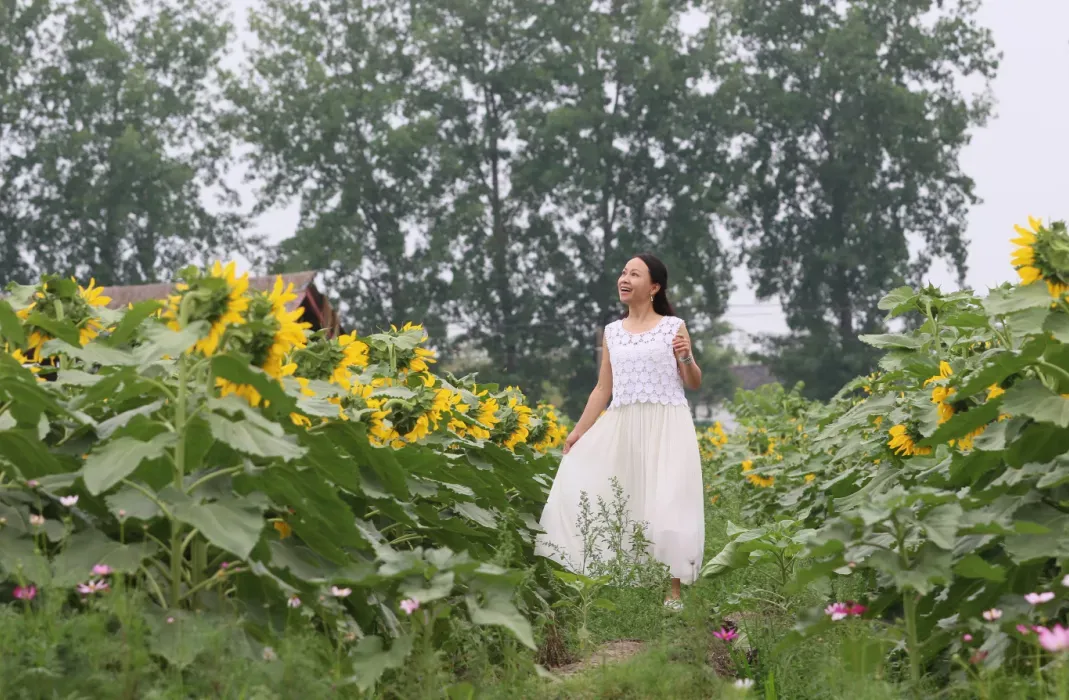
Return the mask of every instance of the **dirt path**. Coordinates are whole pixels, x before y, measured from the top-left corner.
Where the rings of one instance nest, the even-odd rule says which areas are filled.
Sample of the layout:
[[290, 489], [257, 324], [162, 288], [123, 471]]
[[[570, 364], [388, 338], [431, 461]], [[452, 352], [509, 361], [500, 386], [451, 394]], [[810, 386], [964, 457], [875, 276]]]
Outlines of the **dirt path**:
[[641, 640], [615, 640], [602, 645], [585, 660], [550, 669], [553, 674], [559, 678], [567, 678], [579, 673], [599, 667], [605, 664], [612, 664], [625, 661], [641, 653], [646, 647], [646, 643]]

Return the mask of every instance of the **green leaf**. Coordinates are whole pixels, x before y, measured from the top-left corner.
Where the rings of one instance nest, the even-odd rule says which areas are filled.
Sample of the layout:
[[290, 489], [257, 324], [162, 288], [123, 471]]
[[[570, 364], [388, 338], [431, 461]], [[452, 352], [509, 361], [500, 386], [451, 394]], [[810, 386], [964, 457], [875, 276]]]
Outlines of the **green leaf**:
[[892, 348], [901, 348], [914, 350], [923, 347], [924, 340], [914, 335], [898, 334], [866, 334], [859, 336], [859, 340], [875, 347], [883, 349]]
[[1035, 380], [1026, 380], [1011, 387], [1002, 398], [1004, 410], [1015, 416], [1028, 416], [1041, 423], [1052, 423], [1062, 428], [1069, 427], [1069, 399], [1060, 396], [1052, 392], [1039, 382]]
[[49, 451], [45, 445], [38, 440], [35, 433], [24, 429], [0, 430], [0, 458], [6, 458], [26, 479], [61, 473], [67, 471], [63, 464], [53, 455]]
[[211, 361], [212, 371], [216, 376], [238, 384], [249, 385], [256, 389], [269, 405], [263, 410], [270, 415], [287, 416], [298, 408], [295, 399], [286, 392], [281, 384], [260, 370], [251, 366], [247, 360], [228, 354], [213, 356]]
[[954, 572], [960, 576], [973, 579], [981, 579], [998, 582], [1005, 580], [1006, 571], [1004, 567], [992, 564], [976, 554], [969, 554], [954, 566]]
[[48, 585], [51, 581], [51, 571], [47, 559], [37, 551], [33, 539], [17, 537], [8, 527], [0, 529], [0, 569], [6, 574], [7, 578], [16, 580], [20, 577], [28, 582], [39, 586]]
[[57, 338], [76, 348], [80, 346], [80, 336], [78, 328], [68, 321], [58, 321], [47, 316], [37, 311], [33, 311], [28, 316], [26, 320], [26, 326], [35, 326], [43, 330], [54, 338]]
[[115, 348], [121, 346], [129, 340], [144, 321], [164, 306], [160, 301], [149, 300], [136, 303], [124, 313], [121, 320], [105, 341], [110, 347]]
[[480, 605], [475, 597], [468, 595], [466, 599], [472, 622], [479, 625], [495, 625], [505, 627], [523, 644], [531, 650], [537, 650], [530, 624], [520, 613], [512, 602], [507, 597], [500, 595], [491, 596], [485, 607]]
[[351, 654], [353, 675], [350, 680], [356, 684], [359, 689], [365, 693], [374, 688], [384, 673], [389, 670], [402, 668], [413, 648], [413, 639], [409, 634], [396, 638], [388, 651], [384, 651], [384, 643], [381, 637], [371, 635], [361, 639]]
[[125, 487], [104, 498], [110, 512], [117, 518], [122, 517], [135, 519], [143, 521], [148, 521], [162, 514], [162, 512], [157, 504], [140, 491], [131, 487]]
[[13, 308], [6, 300], [0, 299], [0, 334], [7, 342], [16, 347], [21, 348], [25, 346], [27, 338], [21, 322]]
[[918, 446], [931, 447], [964, 437], [979, 428], [996, 421], [1000, 413], [1001, 396], [982, 405], [973, 407], [966, 412], [954, 414], [947, 422], [937, 428], [930, 436], [919, 442]]
[[60, 341], [51, 340], [44, 344], [43, 350], [46, 355], [51, 355], [62, 353], [89, 366], [99, 365], [103, 367], [118, 366], [134, 366], [138, 364], [137, 358], [128, 351], [109, 347], [101, 341], [91, 341], [83, 347], [70, 346]]
[[70, 586], [86, 581], [92, 577], [92, 568], [98, 564], [104, 564], [121, 573], [136, 573], [144, 560], [154, 555], [158, 549], [157, 545], [149, 540], [133, 544], [124, 544], [110, 539], [98, 530], [87, 530], [72, 535], [63, 550], [53, 561], [54, 583], [58, 586]]
[[149, 441], [143, 441], [128, 437], [117, 438], [92, 451], [86, 460], [82, 470], [83, 481], [91, 494], [96, 495], [106, 491], [134, 472], [143, 461], [158, 459], [165, 455], [166, 450], [177, 443], [177, 436], [169, 431], [158, 434]]
[[175, 331], [161, 324], [151, 324], [145, 327], [144, 335], [145, 341], [134, 350], [133, 354], [140, 365], [147, 365], [167, 357], [176, 358], [186, 352], [202, 337], [207, 333], [209, 326], [206, 322], [200, 321], [191, 324], [179, 331]]
[[947, 503], [931, 509], [921, 520], [921, 524], [932, 543], [944, 550], [953, 550], [957, 540], [957, 528], [963, 514], [963, 508], [958, 503]]
[[1065, 344], [1069, 344], [1069, 315], [1062, 313], [1051, 313], [1044, 326], [1044, 330], [1060, 342]]
[[1042, 284], [1032, 284], [1030, 285], [1016, 286], [1008, 290], [1000, 289], [994, 290], [983, 302], [985, 310], [992, 315], [1004, 315], [1023, 310], [1036, 307], [1049, 308], [1052, 300], [1046, 286]]
[[232, 421], [220, 415], [212, 413], [207, 415], [207, 421], [216, 440], [239, 452], [260, 457], [277, 458], [289, 461], [299, 458], [306, 452], [305, 448], [297, 444], [289, 436], [278, 437], [258, 427], [247, 420]]
[[466, 502], [456, 502], [452, 504], [452, 509], [479, 524], [489, 528], [497, 528], [497, 522], [493, 513], [472, 503]]
[[102, 440], [108, 439], [117, 430], [125, 426], [134, 418], [138, 416], [148, 416], [163, 407], [165, 401], [162, 399], [122, 412], [98, 424], [95, 429], [98, 437]]
[[258, 541], [264, 525], [264, 519], [259, 509], [251, 507], [243, 500], [229, 499], [202, 504], [198, 504], [191, 501], [181, 501], [173, 504], [173, 515], [179, 520], [196, 528], [213, 544], [243, 560], [248, 558]]
[[878, 308], [883, 311], [891, 311], [890, 316], [893, 317], [898, 315], [907, 309], [902, 307], [911, 306], [912, 302], [917, 299], [918, 295], [914, 289], [908, 286], [902, 286], [891, 291], [878, 302]]
[[189, 666], [203, 653], [207, 652], [212, 646], [213, 638], [229, 628], [228, 624], [218, 619], [213, 619], [181, 610], [164, 610], [145, 615], [151, 631], [147, 636], [151, 653], [165, 659], [169, 665], [177, 669], [183, 669]]

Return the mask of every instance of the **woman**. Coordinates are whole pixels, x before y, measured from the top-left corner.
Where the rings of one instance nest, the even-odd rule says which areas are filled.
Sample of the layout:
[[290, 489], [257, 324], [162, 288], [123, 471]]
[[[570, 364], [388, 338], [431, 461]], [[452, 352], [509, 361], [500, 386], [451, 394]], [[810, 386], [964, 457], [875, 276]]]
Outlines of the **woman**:
[[[580, 527], [580, 496], [585, 493], [592, 507], [601, 497], [607, 504], [613, 502], [611, 480], [615, 478], [622, 490], [632, 521], [644, 523], [651, 555], [671, 569], [671, 589], [665, 605], [680, 608], [680, 582], [693, 583], [700, 569], [704, 545], [704, 523], [701, 466], [697, 439], [683, 388], [698, 389], [702, 375], [692, 356], [690, 338], [683, 321], [675, 316], [667, 295], [667, 268], [652, 254], [641, 254], [628, 261], [617, 282], [619, 298], [628, 308], [624, 318], [606, 326], [599, 379], [576, 426], [565, 441], [563, 458], [540, 522], [545, 533], [539, 536], [535, 551], [581, 573], [590, 557], [591, 542], [585, 542]], [[613, 556], [602, 541], [594, 545], [602, 559]]]

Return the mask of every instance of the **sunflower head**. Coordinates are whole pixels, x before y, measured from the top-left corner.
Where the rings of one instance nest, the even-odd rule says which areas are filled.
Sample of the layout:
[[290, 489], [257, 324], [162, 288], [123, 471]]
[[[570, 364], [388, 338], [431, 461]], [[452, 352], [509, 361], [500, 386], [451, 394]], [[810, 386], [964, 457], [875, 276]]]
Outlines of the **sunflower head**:
[[891, 439], [887, 443], [890, 448], [897, 454], [901, 456], [921, 456], [930, 455], [932, 451], [930, 447], [918, 447], [916, 443], [920, 438], [912, 431], [910, 427], [904, 424], [898, 424], [889, 429], [888, 433]]
[[329, 382], [351, 391], [357, 383], [353, 371], [359, 371], [367, 366], [368, 346], [357, 338], [354, 333], [333, 338], [328, 338], [325, 331], [320, 331], [308, 342], [293, 353], [293, 361], [298, 365], [297, 376], [308, 379]]
[[1014, 227], [1017, 234], [1011, 241], [1016, 246], [1011, 255], [1011, 263], [1018, 273], [1023, 285], [1027, 285], [1044, 280], [1052, 297], [1061, 299], [1069, 292], [1069, 234], [1065, 222], [1053, 222], [1048, 226], [1044, 226], [1041, 220], [1028, 216], [1028, 228], [1018, 225]]
[[247, 293], [249, 283], [247, 273], [239, 277], [236, 273], [236, 265], [233, 261], [225, 265], [217, 261], [207, 273], [195, 267], [186, 268], [179, 273], [180, 282], [175, 286], [175, 293], [169, 298], [167, 306], [161, 315], [171, 329], [180, 330], [193, 323], [204, 322], [208, 325], [208, 332], [192, 346], [192, 350], [210, 356], [217, 352], [229, 327], [245, 325], [251, 299]]
[[80, 287], [74, 278], [65, 278], [53, 275], [45, 275], [34, 290], [29, 304], [18, 310], [17, 315], [23, 322], [28, 339], [27, 346], [34, 363], [43, 360], [43, 345], [53, 338], [51, 333], [33, 321], [38, 317], [43, 325], [52, 325], [46, 321], [59, 324], [71, 325], [77, 330], [79, 345], [84, 345], [97, 336], [105, 328], [96, 309], [106, 306], [112, 300], [102, 294], [102, 288], [95, 285], [95, 280], [91, 281], [89, 287]]
[[229, 345], [249, 356], [252, 365], [261, 368], [272, 377], [278, 378], [282, 376], [287, 357], [294, 350], [306, 346], [306, 332], [310, 324], [297, 321], [304, 309], [299, 308], [288, 312], [285, 305], [296, 298], [292, 293], [292, 284], [288, 290], [283, 289], [281, 276], [276, 281], [274, 291], [270, 293], [252, 292], [248, 295], [248, 307], [245, 314], [245, 323], [232, 327]]

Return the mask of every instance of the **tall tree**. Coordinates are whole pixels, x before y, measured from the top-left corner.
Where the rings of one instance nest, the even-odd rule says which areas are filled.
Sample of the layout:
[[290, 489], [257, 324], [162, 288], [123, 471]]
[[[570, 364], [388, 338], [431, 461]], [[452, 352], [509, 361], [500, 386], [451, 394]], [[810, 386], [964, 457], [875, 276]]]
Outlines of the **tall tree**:
[[[917, 282], [935, 258], [943, 258], [964, 277], [966, 252], [963, 234], [969, 206], [976, 202], [973, 180], [960, 170], [959, 158], [972, 129], [983, 124], [991, 111], [988, 94], [968, 95], [960, 91], [962, 77], [993, 78], [998, 65], [991, 34], [976, 23], [979, 0], [747, 0], [734, 3], [732, 31], [739, 44], [739, 79], [743, 107], [750, 121], [738, 161], [747, 178], [738, 198], [737, 234], [744, 243], [759, 298], [780, 298], [795, 338], [776, 343], [780, 373], [786, 380], [804, 379], [811, 394], [827, 397], [847, 378], [866, 370], [872, 358], [855, 336], [879, 328], [878, 297], [902, 283]], [[910, 243], [921, 246], [919, 255], [910, 262]]]
[[556, 38], [547, 32], [555, 6], [535, 0], [443, 0], [414, 4], [413, 25], [421, 56], [439, 84], [435, 96], [441, 147], [439, 176], [447, 189], [435, 214], [434, 233], [449, 242], [453, 265], [451, 314], [465, 330], [461, 341], [474, 341], [488, 352], [495, 377], [536, 389], [555, 363], [550, 349], [561, 346], [558, 310], [567, 293], [567, 282], [555, 274], [559, 257], [556, 231], [516, 183], [527, 157], [522, 142], [524, 125], [542, 102], [551, 98], [544, 68], [547, 52]]
[[22, 254], [31, 263], [18, 278], [44, 271], [93, 276], [103, 283], [135, 283], [153, 281], [190, 262], [239, 247], [240, 216], [227, 209], [235, 202], [223, 183], [223, 167], [229, 156], [229, 142], [220, 133], [219, 65], [231, 30], [217, 0], [157, 0], [147, 5], [123, 0], [56, 0], [47, 24], [47, 49], [22, 77], [34, 84], [31, 103], [24, 105], [30, 127], [17, 134], [14, 146], [24, 157], [17, 206], [26, 213], [19, 222]]
[[22, 253], [24, 211], [20, 208], [19, 187], [23, 184], [29, 164], [26, 160], [23, 145], [32, 126], [31, 112], [28, 108], [36, 84], [30, 78], [32, 67], [43, 51], [39, 46], [43, 33], [43, 26], [51, 9], [48, 0], [0, 0], [0, 285], [7, 281], [23, 278], [22, 269], [25, 264]]
[[262, 181], [259, 203], [261, 212], [296, 199], [300, 201], [300, 223], [295, 235], [281, 244], [277, 269], [312, 268], [329, 270], [332, 287], [350, 321], [365, 333], [402, 320], [427, 321], [434, 336], [444, 334], [445, 320], [441, 313], [448, 270], [444, 263], [448, 241], [433, 237], [428, 225], [430, 206], [440, 188], [435, 177], [436, 101], [427, 94], [432, 88], [413, 48], [408, 4], [389, 0], [362, 2], [355, 0], [267, 0], [251, 14], [250, 24], [257, 40], [248, 57], [248, 66], [232, 89], [240, 133], [250, 146], [250, 173]]
[[616, 0], [608, 3], [556, 2], [551, 16], [554, 41], [545, 66], [553, 81], [553, 95], [538, 105], [537, 119], [529, 119], [523, 134], [531, 154], [518, 180], [524, 192], [544, 210], [558, 232], [560, 247], [554, 268], [566, 291], [559, 314], [576, 351], [571, 395], [577, 405], [595, 378], [587, 350], [595, 329], [619, 316], [620, 308], [613, 288], [620, 269], [633, 254], [649, 249], [660, 255], [671, 271], [670, 282], [681, 312], [699, 334], [723, 312], [729, 290], [730, 260], [715, 232], [729, 188], [728, 150], [734, 126], [732, 97], [720, 74], [725, 64], [719, 39], [719, 17], [712, 13], [707, 27], [687, 35], [680, 22], [695, 3], [678, 1]]

